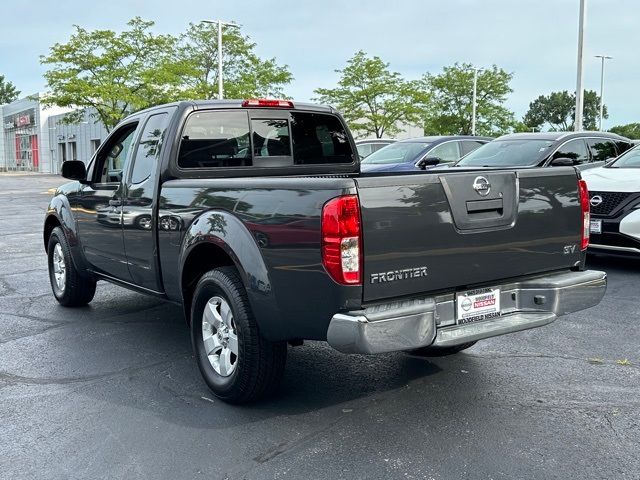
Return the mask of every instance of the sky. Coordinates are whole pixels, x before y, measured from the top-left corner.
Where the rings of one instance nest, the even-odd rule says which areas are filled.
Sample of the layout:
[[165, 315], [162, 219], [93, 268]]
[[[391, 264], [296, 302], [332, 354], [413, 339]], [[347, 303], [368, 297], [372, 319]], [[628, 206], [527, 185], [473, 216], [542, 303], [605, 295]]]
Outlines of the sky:
[[[199, 0], [114, 0], [89, 2], [85, 0], [0, 0], [0, 72], [25, 95], [45, 90], [39, 58], [56, 42], [66, 42], [76, 24], [88, 29], [123, 29], [130, 18], [139, 16], [156, 22], [155, 33], [180, 34], [190, 23], [210, 18], [237, 22], [257, 45], [256, 51], [263, 58], [276, 57], [279, 64], [287, 64], [296, 79], [284, 91], [298, 101], [310, 101], [314, 88], [334, 86], [338, 78], [335, 69], [342, 68], [354, 52], [361, 49], [390, 63], [390, 68], [408, 79], [416, 79], [426, 72], [437, 73], [444, 66], [467, 61], [479, 67], [495, 64], [514, 74], [508, 105], [519, 118], [526, 113], [529, 103], [539, 95], [559, 90], [575, 91], [579, 0], [326, 0], [310, 2], [305, 0], [254, 1], [248, 0], [211, 1]], [[593, 55], [604, 54], [615, 57], [606, 64], [605, 99], [610, 115], [603, 127], [639, 121], [638, 80], [640, 76], [640, 0], [587, 0], [584, 73], [586, 89], [600, 90], [600, 60]]]

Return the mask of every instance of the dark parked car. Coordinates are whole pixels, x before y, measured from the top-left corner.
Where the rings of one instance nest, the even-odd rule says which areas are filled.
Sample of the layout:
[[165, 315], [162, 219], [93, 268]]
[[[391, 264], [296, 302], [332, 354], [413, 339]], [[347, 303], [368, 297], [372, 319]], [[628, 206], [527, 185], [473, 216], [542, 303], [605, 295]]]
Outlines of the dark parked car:
[[539, 132], [537, 133], [519, 133], [504, 135], [487, 144], [464, 157], [457, 163], [455, 167], [517, 167], [576, 166], [581, 169], [585, 169], [602, 165], [607, 161], [616, 157], [632, 147], [631, 140], [612, 133], [594, 132]]
[[[272, 392], [283, 375], [288, 343], [299, 344], [305, 339], [324, 340], [341, 352], [367, 354], [409, 350], [418, 355], [447, 355], [471, 347], [477, 340], [545, 325], [564, 315], [598, 304], [606, 290], [606, 273], [585, 270], [585, 251], [588, 245], [588, 192], [574, 167], [518, 171], [504, 169], [360, 175], [355, 143], [341, 116], [329, 107], [274, 100], [228, 100], [172, 103], [135, 113], [114, 128], [88, 165], [74, 160], [62, 164], [62, 174], [73, 181], [58, 188], [46, 211], [43, 236], [53, 294], [61, 306], [84, 306], [93, 299], [99, 279], [182, 305], [191, 336], [195, 359], [205, 382], [218, 397], [231, 402], [250, 401]], [[109, 222], [98, 221], [104, 210], [110, 210]]]
[[361, 159], [365, 158], [371, 154], [375, 152], [388, 145], [397, 142], [393, 139], [362, 139], [355, 142], [358, 153]]
[[361, 165], [361, 172], [407, 171], [425, 169], [430, 166], [455, 162], [468, 153], [491, 141], [489, 137], [466, 136], [429, 136], [402, 140], [387, 146], [381, 149], [362, 160]]

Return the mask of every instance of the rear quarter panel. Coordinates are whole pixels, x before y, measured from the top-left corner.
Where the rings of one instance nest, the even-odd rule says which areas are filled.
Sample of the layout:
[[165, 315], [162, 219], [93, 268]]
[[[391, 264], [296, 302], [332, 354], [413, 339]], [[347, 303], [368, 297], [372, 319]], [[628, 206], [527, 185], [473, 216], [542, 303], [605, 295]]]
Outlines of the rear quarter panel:
[[160, 226], [163, 218], [174, 218], [181, 225], [179, 231], [158, 230], [158, 236], [164, 284], [168, 297], [181, 301], [180, 269], [187, 252], [200, 242], [214, 242], [230, 252], [241, 275], [256, 317], [265, 336], [271, 340], [301, 338], [325, 340], [329, 321], [336, 312], [358, 308], [361, 302], [361, 287], [343, 287], [332, 281], [322, 266], [320, 250], [320, 217], [323, 205], [330, 198], [355, 191], [353, 179], [337, 177], [260, 177], [253, 178], [185, 180], [169, 180], [162, 185], [159, 208]]

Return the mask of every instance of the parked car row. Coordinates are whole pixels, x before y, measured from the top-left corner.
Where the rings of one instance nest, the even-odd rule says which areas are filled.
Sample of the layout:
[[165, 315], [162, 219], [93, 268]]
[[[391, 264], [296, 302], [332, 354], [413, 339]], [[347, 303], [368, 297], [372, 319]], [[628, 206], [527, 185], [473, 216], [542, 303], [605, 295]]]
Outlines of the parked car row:
[[427, 167], [446, 163], [451, 164], [455, 163], [463, 156], [491, 141], [490, 137], [464, 136], [427, 136], [398, 141], [376, 151], [361, 161], [361, 172], [406, 171], [420, 169], [426, 169]]
[[465, 136], [438, 136], [414, 138], [400, 141], [388, 140], [366, 140], [357, 145], [370, 145], [371, 150], [361, 161], [361, 172], [392, 172], [424, 169], [489, 168], [517, 168], [573, 166], [581, 170], [590, 192], [591, 223], [590, 230], [592, 237], [590, 251], [595, 253], [640, 254], [640, 146], [626, 138], [611, 132], [554, 132], [516, 133], [501, 136], [493, 140], [487, 137]]

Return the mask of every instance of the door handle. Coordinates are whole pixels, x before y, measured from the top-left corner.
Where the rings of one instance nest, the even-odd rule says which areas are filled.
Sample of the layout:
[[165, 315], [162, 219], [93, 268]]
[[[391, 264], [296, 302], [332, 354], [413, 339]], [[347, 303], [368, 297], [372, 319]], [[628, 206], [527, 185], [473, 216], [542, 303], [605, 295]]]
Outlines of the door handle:
[[108, 201], [109, 206], [116, 207], [122, 206], [122, 201], [118, 199], [112, 199]]

